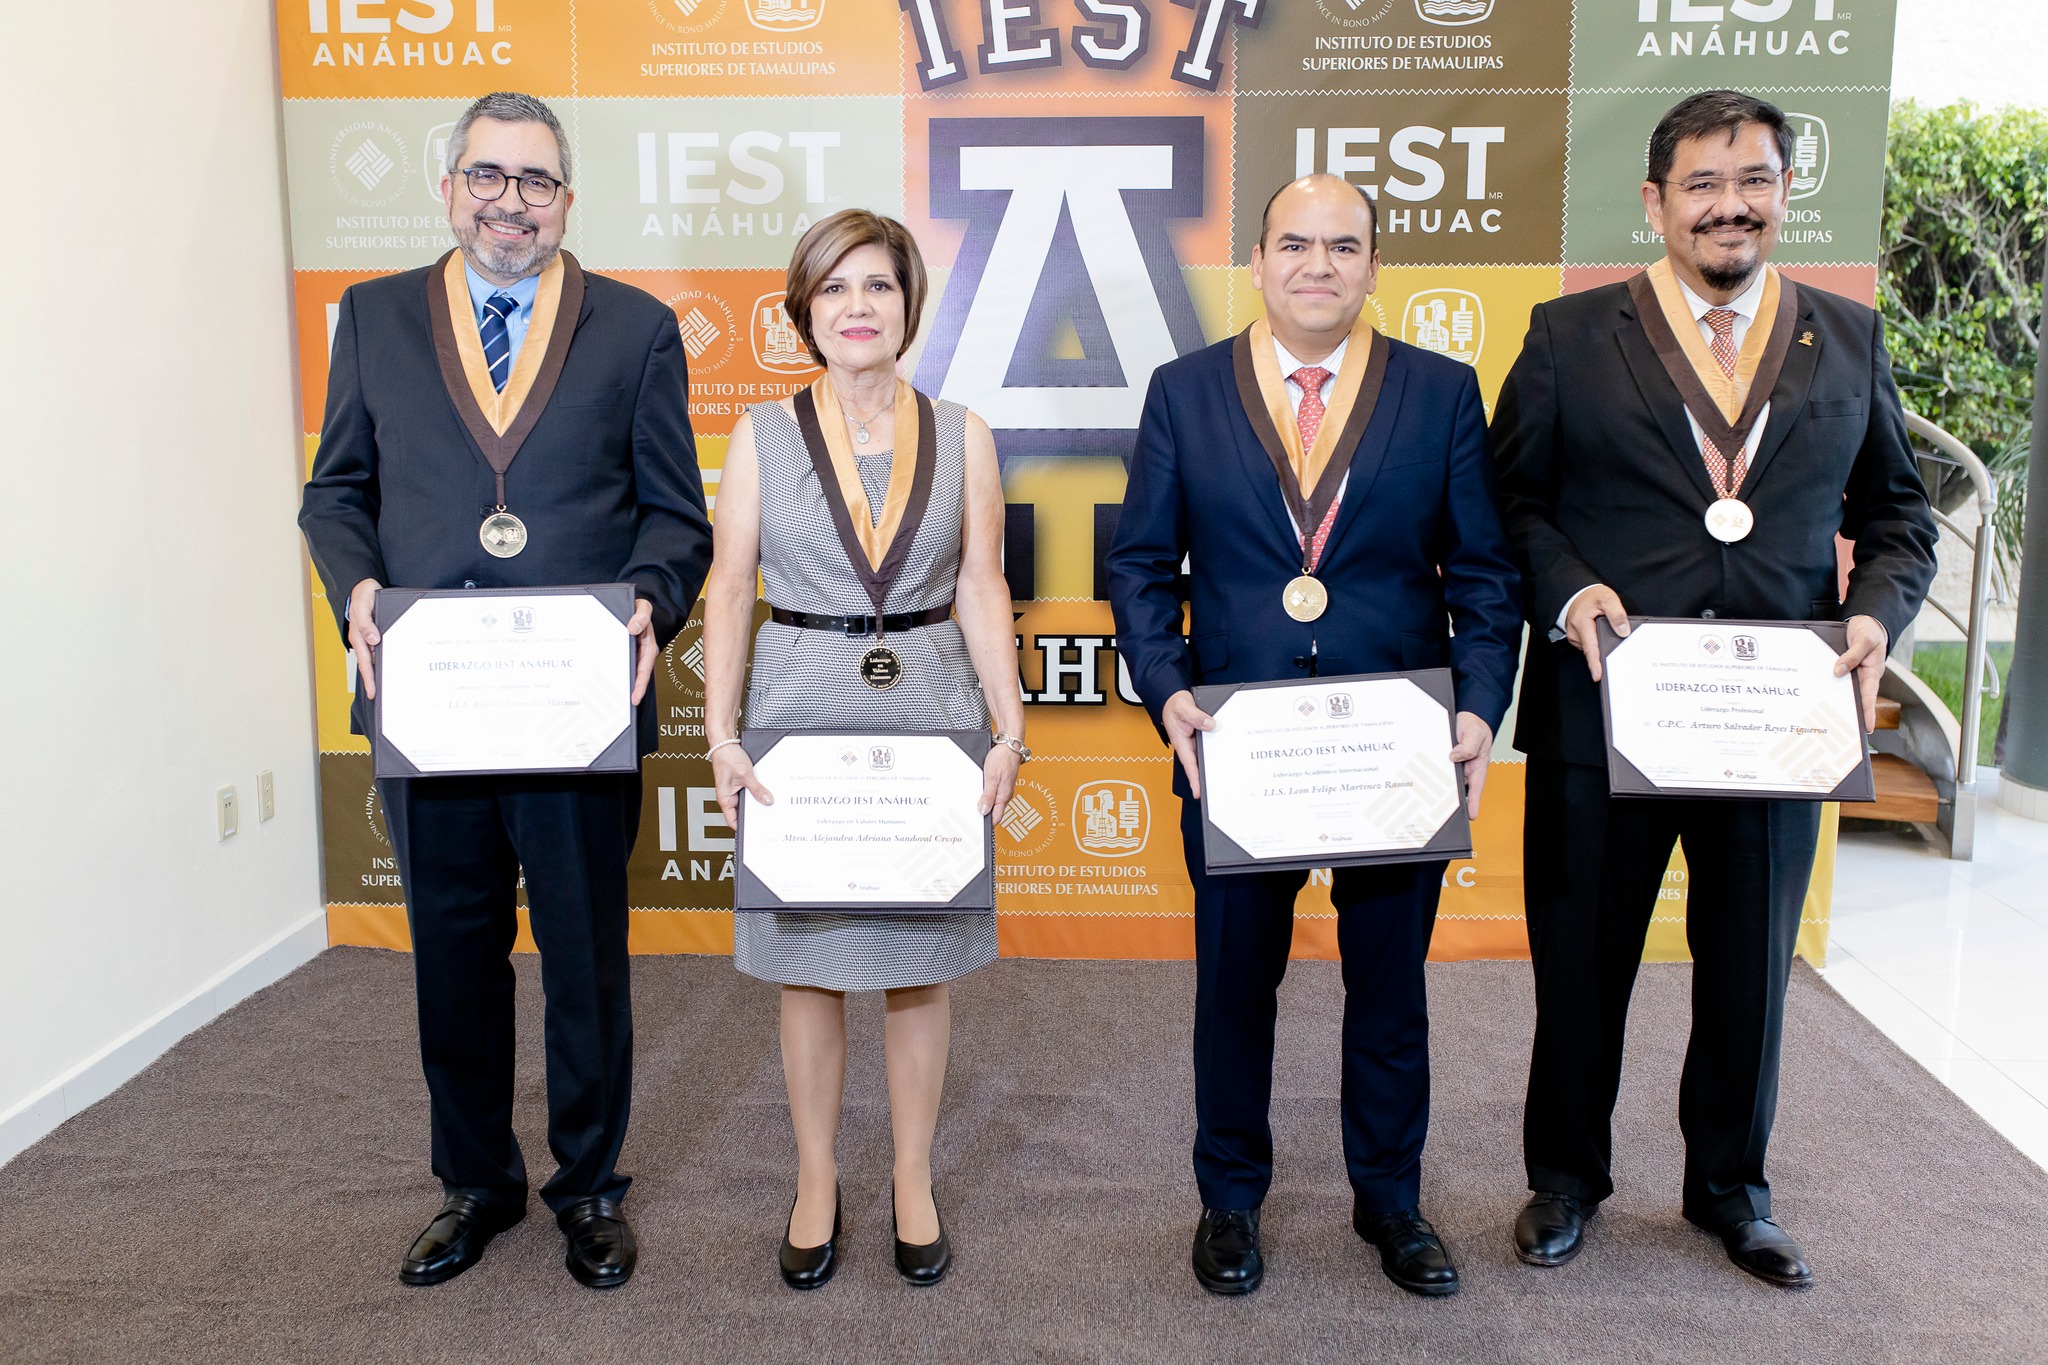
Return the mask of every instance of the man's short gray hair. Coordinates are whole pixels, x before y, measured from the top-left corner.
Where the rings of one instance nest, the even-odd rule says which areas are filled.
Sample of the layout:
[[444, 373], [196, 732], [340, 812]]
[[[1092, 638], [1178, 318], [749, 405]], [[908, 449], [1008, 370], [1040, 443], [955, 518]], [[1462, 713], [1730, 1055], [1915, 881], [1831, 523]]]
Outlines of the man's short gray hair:
[[451, 175], [460, 169], [470, 127], [480, 117], [509, 123], [532, 122], [543, 124], [553, 133], [559, 153], [562, 180], [566, 184], [573, 180], [571, 151], [567, 137], [561, 124], [549, 107], [537, 98], [519, 92], [494, 92], [477, 99], [458, 119], [448, 141], [446, 170]]

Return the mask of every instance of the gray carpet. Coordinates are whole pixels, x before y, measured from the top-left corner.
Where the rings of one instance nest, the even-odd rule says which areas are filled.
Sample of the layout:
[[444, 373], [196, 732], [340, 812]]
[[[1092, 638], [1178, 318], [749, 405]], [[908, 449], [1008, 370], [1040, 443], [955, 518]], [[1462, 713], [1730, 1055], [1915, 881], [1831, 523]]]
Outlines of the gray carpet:
[[[643, 1261], [630, 1287], [602, 1296], [571, 1283], [543, 1205], [458, 1281], [425, 1291], [396, 1284], [396, 1261], [439, 1197], [426, 1169], [426, 1104], [414, 1052], [409, 958], [343, 948], [245, 1003], [0, 1172], [0, 1356], [11, 1362], [965, 1360], [2012, 1361], [2048, 1359], [2048, 1179], [1801, 967], [1792, 982], [1784, 1088], [1772, 1168], [1781, 1218], [1802, 1240], [1821, 1277], [1813, 1291], [1787, 1294], [1746, 1278], [1676, 1213], [1681, 1152], [1673, 1114], [1690, 975], [1684, 967], [1644, 969], [1616, 1135], [1619, 1186], [1577, 1263], [1544, 1272], [1514, 1262], [1508, 1228], [1523, 1195], [1517, 1133], [1532, 1002], [1525, 963], [1450, 964], [1431, 968], [1436, 1090], [1424, 1202], [1462, 1264], [1465, 1291], [1451, 1301], [1418, 1301], [1389, 1286], [1351, 1230], [1338, 1144], [1334, 1051], [1341, 992], [1333, 963], [1297, 964], [1286, 990], [1275, 1108], [1280, 1170], [1264, 1219], [1270, 1269], [1262, 1292], [1230, 1302], [1203, 1295], [1186, 1268], [1192, 1222], [1189, 964], [1000, 961], [957, 987], [955, 1053], [938, 1146], [939, 1198], [958, 1250], [954, 1274], [936, 1290], [909, 1289], [891, 1268], [887, 1132], [877, 999], [859, 999], [842, 1150], [849, 1230], [842, 1270], [824, 1291], [800, 1296], [779, 1284], [772, 1261], [794, 1181], [770, 990], [707, 957], [637, 959], [638, 1095], [625, 1161]], [[521, 1133], [538, 1178], [546, 1173], [535, 960], [523, 957]]]

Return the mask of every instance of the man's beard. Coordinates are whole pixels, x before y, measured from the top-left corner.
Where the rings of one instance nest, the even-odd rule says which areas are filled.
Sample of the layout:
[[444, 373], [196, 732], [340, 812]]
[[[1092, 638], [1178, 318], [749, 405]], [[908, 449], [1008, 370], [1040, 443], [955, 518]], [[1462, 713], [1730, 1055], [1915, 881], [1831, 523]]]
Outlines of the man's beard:
[[[1737, 265], [1719, 265], [1700, 263], [1698, 267], [1703, 281], [1718, 292], [1735, 289], [1747, 283], [1755, 274], [1763, 261], [1760, 244], [1745, 264]], [[1724, 227], [1732, 226], [1756, 229], [1760, 234], [1766, 226], [1762, 221], [1746, 214], [1740, 214], [1734, 217], [1712, 219], [1696, 225], [1693, 233], [1700, 235]]]
[[[536, 274], [550, 265], [560, 250], [560, 243], [543, 244], [537, 221], [526, 215], [499, 211], [480, 213], [465, 226], [455, 226], [454, 231], [459, 244], [471, 262], [497, 275], [517, 279]], [[502, 222], [528, 229], [532, 235], [513, 242], [501, 242], [487, 236], [482, 226], [483, 222]]]

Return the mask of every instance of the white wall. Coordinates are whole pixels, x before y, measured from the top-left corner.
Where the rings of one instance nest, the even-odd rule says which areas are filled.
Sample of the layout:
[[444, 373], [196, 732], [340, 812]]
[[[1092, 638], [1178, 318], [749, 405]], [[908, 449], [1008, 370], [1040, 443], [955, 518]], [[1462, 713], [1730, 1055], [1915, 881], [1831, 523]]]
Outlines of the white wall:
[[[272, 19], [266, 0], [171, 5], [129, 0], [7, 6], [8, 81], [0, 84], [0, 127], [7, 130], [0, 226], [8, 279], [0, 309], [0, 871], [0, 1159], [149, 1060], [164, 1044], [321, 943], [314, 758], [302, 552], [293, 521], [300, 474]], [[232, 782], [242, 795], [241, 833], [216, 842], [213, 792]], [[256, 773], [276, 773], [277, 817], [257, 819]]]

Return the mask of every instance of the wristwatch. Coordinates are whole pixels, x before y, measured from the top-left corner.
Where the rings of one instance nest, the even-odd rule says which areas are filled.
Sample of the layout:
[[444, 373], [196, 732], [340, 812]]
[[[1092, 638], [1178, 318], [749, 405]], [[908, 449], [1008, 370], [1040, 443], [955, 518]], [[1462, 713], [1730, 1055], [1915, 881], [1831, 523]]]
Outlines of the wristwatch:
[[998, 731], [993, 737], [993, 742], [1009, 748], [1019, 756], [1021, 762], [1028, 762], [1033, 758], [1033, 752], [1020, 737], [1014, 736]]

